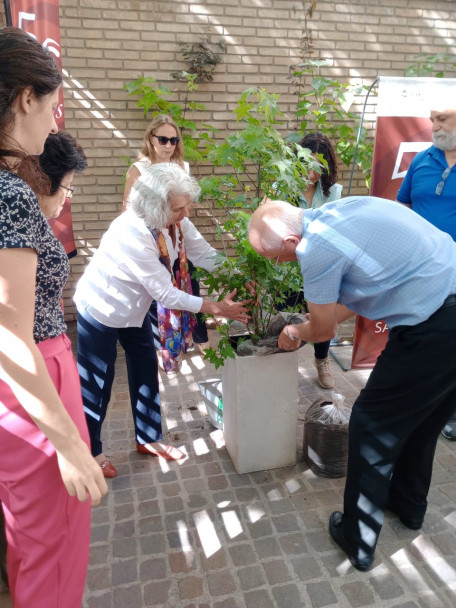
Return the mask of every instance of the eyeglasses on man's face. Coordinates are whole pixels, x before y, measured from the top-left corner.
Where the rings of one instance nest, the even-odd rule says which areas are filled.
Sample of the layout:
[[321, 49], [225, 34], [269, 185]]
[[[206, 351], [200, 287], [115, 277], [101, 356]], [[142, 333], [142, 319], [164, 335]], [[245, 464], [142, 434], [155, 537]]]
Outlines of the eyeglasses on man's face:
[[441, 195], [442, 192], [445, 184], [445, 180], [446, 180], [451, 170], [448, 166], [442, 174], [442, 181], [437, 184], [436, 189], [435, 191], [436, 195]]
[[172, 146], [176, 146], [179, 142], [180, 138], [176, 136], [175, 137], [171, 137], [169, 138], [165, 136], [160, 136], [154, 135], [157, 139], [160, 145], [164, 146], [168, 144], [168, 141]]
[[60, 187], [64, 189], [67, 193], [66, 198], [72, 198], [74, 191], [74, 187], [67, 187], [61, 184]]

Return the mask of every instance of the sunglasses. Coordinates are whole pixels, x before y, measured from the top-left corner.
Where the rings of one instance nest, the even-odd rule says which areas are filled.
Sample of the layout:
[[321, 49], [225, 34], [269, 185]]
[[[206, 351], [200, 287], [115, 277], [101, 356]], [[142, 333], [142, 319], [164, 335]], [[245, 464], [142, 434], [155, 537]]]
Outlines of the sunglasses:
[[442, 181], [438, 183], [435, 192], [436, 195], [441, 195], [442, 192], [445, 184], [445, 181], [449, 174], [450, 174], [451, 168], [447, 167], [445, 170], [442, 174]]
[[160, 145], [165, 146], [169, 142], [170, 142], [172, 146], [176, 146], [179, 142], [180, 138], [176, 136], [174, 137], [169, 138], [165, 136], [160, 136], [154, 135], [157, 139]]
[[74, 187], [67, 187], [63, 185], [61, 185], [59, 186], [67, 191], [67, 194], [66, 198], [72, 198], [74, 191]]

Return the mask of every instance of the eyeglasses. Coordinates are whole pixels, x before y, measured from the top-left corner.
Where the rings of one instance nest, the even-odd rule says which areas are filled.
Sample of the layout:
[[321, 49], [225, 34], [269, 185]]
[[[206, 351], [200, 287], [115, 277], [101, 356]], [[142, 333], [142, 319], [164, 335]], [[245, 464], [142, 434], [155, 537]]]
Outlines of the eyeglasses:
[[279, 248], [277, 256], [275, 260], [274, 262], [273, 260], [273, 265], [275, 266], [279, 266], [280, 262], [279, 263], [279, 259], [282, 249], [283, 242], [281, 242], [280, 248]]
[[74, 191], [74, 187], [67, 187], [61, 184], [60, 187], [66, 190], [67, 191], [67, 195], [66, 198], [72, 198]]
[[442, 181], [438, 183], [436, 187], [435, 194], [440, 196], [442, 192], [444, 187], [446, 178], [447, 178], [450, 173], [451, 169], [450, 167], [447, 167], [443, 173], [442, 174]]
[[160, 136], [154, 135], [157, 139], [160, 145], [165, 146], [169, 142], [170, 142], [172, 146], [176, 146], [179, 142], [180, 138], [176, 136], [174, 137], [169, 138], [164, 136]]

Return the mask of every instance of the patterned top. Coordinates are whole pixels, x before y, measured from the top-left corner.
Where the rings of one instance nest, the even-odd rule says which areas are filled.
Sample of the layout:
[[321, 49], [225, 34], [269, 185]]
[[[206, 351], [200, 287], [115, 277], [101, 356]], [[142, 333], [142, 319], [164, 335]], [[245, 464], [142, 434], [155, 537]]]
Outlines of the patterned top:
[[33, 333], [35, 342], [39, 342], [60, 335], [66, 331], [60, 299], [63, 287], [68, 277], [70, 267], [64, 248], [54, 235], [39, 207], [37, 198], [23, 180], [14, 174], [0, 169], [0, 248], [31, 248], [37, 252], [38, 258], [36, 280], [36, 293], [34, 327]]

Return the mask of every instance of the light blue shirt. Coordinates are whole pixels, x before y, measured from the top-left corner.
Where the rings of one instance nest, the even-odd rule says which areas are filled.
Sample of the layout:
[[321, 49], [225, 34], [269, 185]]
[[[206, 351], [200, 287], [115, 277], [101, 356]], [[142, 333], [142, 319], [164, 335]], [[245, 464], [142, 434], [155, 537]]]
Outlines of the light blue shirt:
[[359, 314], [373, 320], [384, 319], [390, 328], [400, 325], [415, 325], [429, 318], [442, 304], [448, 295], [456, 292], [456, 244], [448, 234], [441, 231], [408, 208], [391, 201], [374, 197], [350, 197], [325, 205], [321, 208], [303, 210], [303, 237], [296, 250], [303, 277], [305, 298], [310, 302], [316, 304], [340, 303]]
[[[327, 203], [335, 201], [341, 198], [342, 195], [343, 185], [336, 183], [330, 187], [328, 196], [324, 196], [321, 186], [321, 180], [316, 181], [316, 189], [312, 198], [310, 208], [318, 208]], [[299, 193], [297, 197], [299, 207], [306, 209], [310, 207], [303, 194]], [[277, 184], [273, 183], [272, 188], [277, 191], [278, 196], [284, 196], [277, 189]], [[286, 200], [284, 197], [282, 200]]]
[[[330, 188], [328, 197], [324, 195], [321, 186], [321, 179], [316, 184], [316, 189], [312, 198], [311, 204], [311, 208], [318, 208], [327, 203], [332, 202], [341, 198], [343, 187], [343, 185], [337, 183], [332, 185]], [[303, 194], [299, 194], [299, 206], [302, 208], [308, 208], [308, 203]]]

